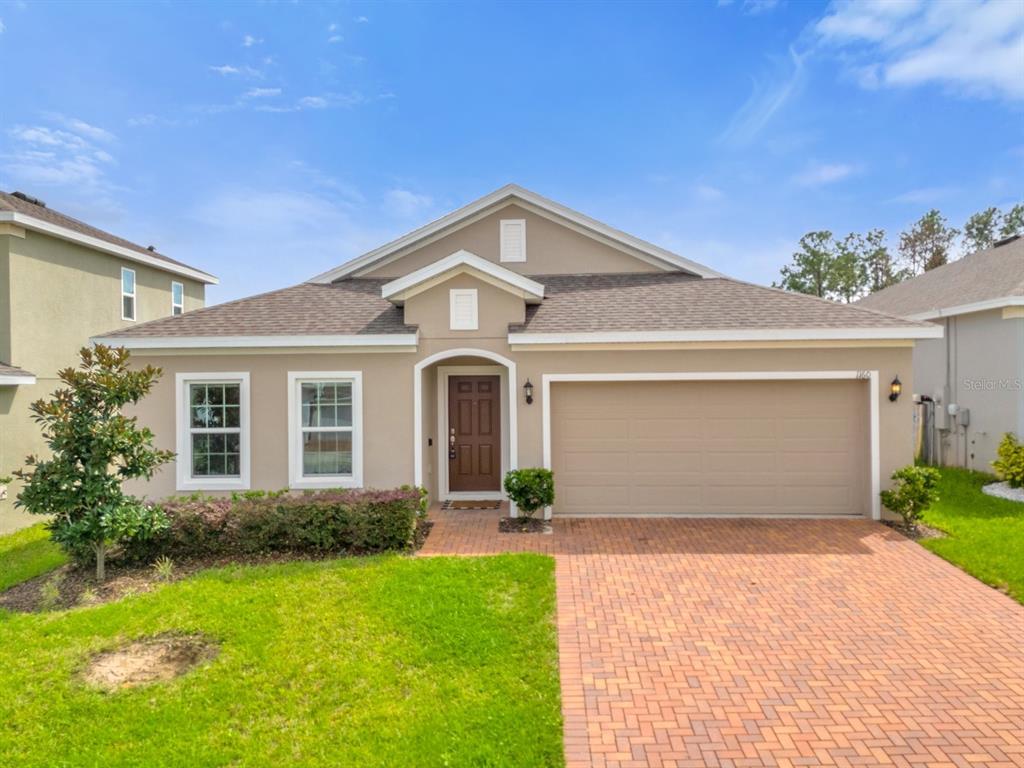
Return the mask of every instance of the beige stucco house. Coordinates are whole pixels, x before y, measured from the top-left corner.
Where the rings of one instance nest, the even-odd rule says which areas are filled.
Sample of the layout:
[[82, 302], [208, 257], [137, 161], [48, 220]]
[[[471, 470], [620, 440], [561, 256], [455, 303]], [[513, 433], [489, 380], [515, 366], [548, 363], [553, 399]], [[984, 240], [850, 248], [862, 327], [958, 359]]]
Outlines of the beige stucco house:
[[159, 364], [166, 374], [139, 414], [179, 459], [142, 489], [152, 497], [196, 490], [219, 492], [250, 489], [425, 485], [434, 499], [501, 498], [501, 475], [512, 467], [547, 466], [556, 473], [555, 515], [880, 515], [877, 492], [892, 470], [912, 461], [911, 399], [889, 400], [891, 379], [910, 381], [914, 341], [941, 336], [941, 327], [740, 282], [519, 187], [508, 186], [305, 283], [270, 293], [111, 332], [94, 340], [130, 347], [139, 363]]
[[1009, 431], [1024, 439], [1024, 238], [1017, 236], [866, 297], [857, 305], [935, 324], [944, 328], [944, 338], [921, 341], [914, 350], [914, 393], [931, 404], [934, 419], [920, 411], [931, 431], [923, 436], [939, 464], [989, 471], [1002, 435]]
[[[28, 405], [55, 390], [59, 369], [78, 363], [78, 351], [92, 335], [203, 307], [205, 285], [218, 282], [215, 277], [165, 256], [154, 249], [134, 244], [47, 207], [43, 202], [19, 192], [0, 194], [0, 477], [21, 466], [26, 455], [44, 450], [38, 425], [31, 421]], [[12, 507], [16, 484], [0, 504], [0, 531], [10, 530], [32, 519]]]

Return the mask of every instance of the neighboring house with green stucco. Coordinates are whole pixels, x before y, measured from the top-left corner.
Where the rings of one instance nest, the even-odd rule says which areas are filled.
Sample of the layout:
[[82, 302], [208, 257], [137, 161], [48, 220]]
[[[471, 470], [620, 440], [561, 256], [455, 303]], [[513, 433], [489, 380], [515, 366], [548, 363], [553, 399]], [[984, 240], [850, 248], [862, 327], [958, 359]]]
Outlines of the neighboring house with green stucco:
[[[94, 334], [204, 307], [206, 285], [218, 283], [216, 277], [160, 254], [155, 248], [135, 244], [56, 211], [27, 194], [0, 192], [0, 477], [21, 466], [26, 455], [43, 450], [39, 429], [29, 416], [29, 404], [55, 390], [57, 370], [76, 363], [78, 351]], [[29, 521], [24, 513], [14, 510], [13, 500], [18, 488], [12, 484], [7, 499], [0, 501], [0, 532], [11, 530]]]

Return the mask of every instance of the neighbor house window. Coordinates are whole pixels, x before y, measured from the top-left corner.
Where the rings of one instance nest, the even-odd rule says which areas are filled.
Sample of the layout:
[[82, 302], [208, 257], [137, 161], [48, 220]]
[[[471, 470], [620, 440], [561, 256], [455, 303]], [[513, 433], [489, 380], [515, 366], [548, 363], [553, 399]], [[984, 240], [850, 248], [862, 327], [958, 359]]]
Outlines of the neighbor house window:
[[184, 311], [184, 287], [182, 283], [174, 281], [172, 281], [171, 286], [172, 310], [172, 315], [181, 315]]
[[515, 220], [500, 220], [500, 262], [523, 262], [527, 261], [526, 248], [526, 222], [522, 219]]
[[478, 293], [476, 289], [450, 289], [450, 330], [478, 330]]
[[289, 372], [289, 450], [290, 486], [300, 488], [333, 487], [360, 487], [362, 483], [362, 433], [361, 372]]
[[121, 268], [121, 288], [122, 320], [136, 320], [136, 275], [134, 270], [126, 268]]
[[244, 489], [249, 487], [249, 377], [247, 373], [218, 374], [178, 374], [178, 436], [177, 457], [179, 490], [198, 489], [217, 490]]

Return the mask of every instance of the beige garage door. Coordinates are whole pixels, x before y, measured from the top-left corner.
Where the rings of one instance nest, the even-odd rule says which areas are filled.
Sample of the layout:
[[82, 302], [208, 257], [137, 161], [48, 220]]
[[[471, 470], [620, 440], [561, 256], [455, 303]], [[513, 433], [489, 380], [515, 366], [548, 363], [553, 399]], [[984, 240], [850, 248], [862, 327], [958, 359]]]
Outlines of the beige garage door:
[[870, 515], [868, 388], [865, 381], [554, 382], [551, 393], [552, 463], [556, 478], [555, 515]]

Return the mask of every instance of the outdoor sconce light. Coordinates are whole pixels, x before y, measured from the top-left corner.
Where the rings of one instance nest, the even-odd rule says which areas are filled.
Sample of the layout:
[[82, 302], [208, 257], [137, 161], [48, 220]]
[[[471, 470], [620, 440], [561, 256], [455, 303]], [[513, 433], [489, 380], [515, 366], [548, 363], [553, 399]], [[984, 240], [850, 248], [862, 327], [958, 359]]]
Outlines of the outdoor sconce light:
[[533, 403], [533, 385], [528, 378], [523, 387], [525, 397], [525, 401], [528, 405]]
[[897, 375], [890, 384], [890, 389], [889, 400], [893, 402], [897, 401], [902, 391], [902, 384]]

